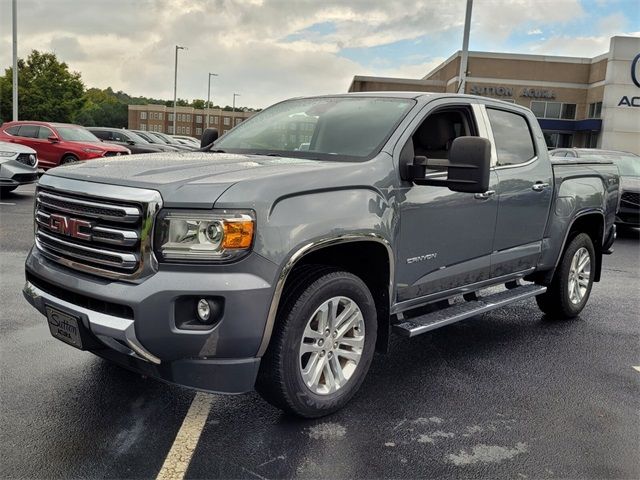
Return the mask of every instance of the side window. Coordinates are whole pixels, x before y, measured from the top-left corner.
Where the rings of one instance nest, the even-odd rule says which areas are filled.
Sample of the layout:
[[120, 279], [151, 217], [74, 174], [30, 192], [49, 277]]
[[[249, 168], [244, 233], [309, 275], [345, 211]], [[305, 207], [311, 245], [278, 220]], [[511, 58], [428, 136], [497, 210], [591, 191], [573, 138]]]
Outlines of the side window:
[[110, 140], [111, 136], [110, 132], [102, 130], [92, 130], [91, 133], [92, 133], [98, 138], [102, 140]]
[[21, 125], [18, 132], [18, 136], [30, 138], [38, 138], [39, 128], [39, 126], [35, 125]]
[[535, 155], [535, 150], [531, 133], [527, 122], [524, 116], [510, 112], [488, 108], [487, 111], [496, 145], [497, 157], [497, 166], [514, 165], [524, 163], [532, 159]]
[[54, 135], [52, 130], [46, 127], [39, 127], [38, 138], [41, 139], [48, 139], [49, 137]]
[[119, 132], [112, 132], [112, 137], [114, 141], [123, 142], [127, 142], [128, 140], [128, 138], [123, 134]]
[[13, 126], [6, 129], [5, 131], [11, 135], [18, 135], [18, 133], [20, 126], [18, 125], [14, 126]]
[[412, 136], [414, 154], [417, 156], [425, 156], [428, 160], [428, 164], [429, 168], [441, 169], [440, 167], [446, 168], [449, 151], [454, 140], [459, 137], [464, 136], [475, 135], [469, 113], [465, 110], [452, 110], [448, 109], [444, 111], [439, 111], [429, 114]]

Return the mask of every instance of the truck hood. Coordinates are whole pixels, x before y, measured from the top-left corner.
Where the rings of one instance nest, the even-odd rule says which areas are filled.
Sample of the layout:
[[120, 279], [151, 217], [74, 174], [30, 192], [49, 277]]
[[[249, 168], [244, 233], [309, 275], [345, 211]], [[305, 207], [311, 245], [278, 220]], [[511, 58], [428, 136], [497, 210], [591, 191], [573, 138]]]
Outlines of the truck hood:
[[53, 176], [93, 182], [152, 189], [160, 192], [166, 207], [211, 208], [223, 192], [236, 183], [247, 180], [266, 179], [317, 170], [344, 167], [344, 163], [320, 161], [283, 157], [201, 152], [187, 152], [183, 153], [158, 153], [104, 158], [65, 165], [48, 170], [41, 182], [46, 183], [46, 176]]

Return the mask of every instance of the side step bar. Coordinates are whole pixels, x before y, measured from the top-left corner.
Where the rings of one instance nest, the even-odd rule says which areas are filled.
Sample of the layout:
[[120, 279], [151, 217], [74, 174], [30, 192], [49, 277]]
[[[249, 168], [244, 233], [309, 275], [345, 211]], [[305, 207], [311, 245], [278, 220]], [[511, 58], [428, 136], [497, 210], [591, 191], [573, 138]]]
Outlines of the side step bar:
[[489, 311], [545, 293], [547, 288], [543, 286], [530, 284], [530, 285], [521, 286], [483, 297], [476, 300], [455, 304], [449, 307], [406, 320], [392, 326], [392, 331], [403, 336], [412, 337]]

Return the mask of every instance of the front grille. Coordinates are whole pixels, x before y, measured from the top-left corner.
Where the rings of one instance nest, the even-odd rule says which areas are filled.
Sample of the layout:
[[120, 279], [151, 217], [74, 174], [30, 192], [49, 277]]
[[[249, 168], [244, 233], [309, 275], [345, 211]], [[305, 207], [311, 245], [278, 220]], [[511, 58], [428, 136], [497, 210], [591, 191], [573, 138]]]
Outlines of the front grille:
[[31, 167], [35, 166], [37, 162], [37, 158], [35, 154], [24, 153], [20, 153], [16, 159], [19, 162], [23, 164]]
[[623, 192], [621, 196], [621, 202], [633, 205], [634, 206], [639, 206], [640, 204], [640, 193], [636, 192]]
[[[36, 246], [45, 256], [66, 266], [100, 276], [112, 278], [136, 278], [141, 275], [151, 262], [150, 234], [155, 212], [159, 205], [159, 195], [155, 192], [124, 187], [103, 186], [87, 183], [82, 193], [64, 191], [43, 186], [38, 187], [36, 195], [35, 221], [36, 225]], [[137, 200], [141, 197], [140, 192], [150, 193], [149, 201], [130, 201], [125, 193], [116, 197], [96, 196], [85, 191], [99, 191], [102, 187], [114, 192], [121, 188], [125, 192], [133, 192], [132, 198]]]
[[119, 152], [107, 151], [106, 153], [105, 151], [104, 157], [111, 157], [116, 156], [127, 155], [127, 152]]

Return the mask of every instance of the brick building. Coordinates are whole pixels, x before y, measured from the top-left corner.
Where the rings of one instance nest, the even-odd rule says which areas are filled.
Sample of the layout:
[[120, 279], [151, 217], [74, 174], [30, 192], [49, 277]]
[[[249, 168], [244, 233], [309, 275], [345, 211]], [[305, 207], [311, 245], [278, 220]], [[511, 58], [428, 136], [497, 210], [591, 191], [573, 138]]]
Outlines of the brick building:
[[[177, 106], [176, 134], [193, 136], [199, 138], [205, 128], [217, 128], [221, 135], [248, 118], [256, 112], [233, 111], [224, 111], [220, 109], [210, 109], [206, 110]], [[132, 129], [152, 131], [173, 134], [173, 108], [162, 105], [146, 104], [148, 105], [128, 105], [128, 128]]]

